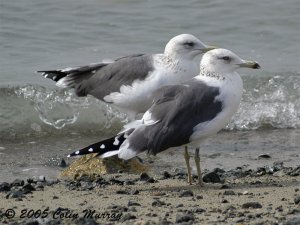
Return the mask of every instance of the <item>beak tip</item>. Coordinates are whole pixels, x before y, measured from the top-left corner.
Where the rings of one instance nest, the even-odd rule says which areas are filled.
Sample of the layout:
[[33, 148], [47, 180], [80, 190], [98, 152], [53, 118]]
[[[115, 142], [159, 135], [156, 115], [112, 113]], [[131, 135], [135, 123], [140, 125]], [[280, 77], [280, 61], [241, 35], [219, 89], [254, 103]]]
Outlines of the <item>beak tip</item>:
[[253, 69], [260, 69], [261, 67], [256, 61], [253, 66]]

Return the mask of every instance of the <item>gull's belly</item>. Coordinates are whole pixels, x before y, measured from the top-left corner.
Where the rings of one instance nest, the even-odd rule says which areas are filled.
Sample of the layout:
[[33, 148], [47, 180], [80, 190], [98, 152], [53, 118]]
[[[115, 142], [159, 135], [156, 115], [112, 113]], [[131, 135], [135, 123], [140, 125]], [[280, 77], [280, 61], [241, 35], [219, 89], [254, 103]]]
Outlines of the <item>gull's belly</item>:
[[194, 142], [198, 144], [200, 142], [204, 139], [216, 133], [225, 127], [230, 121], [232, 117], [236, 112], [238, 109], [239, 105], [241, 101], [242, 93], [242, 88], [239, 89], [241, 90], [235, 90], [235, 93], [231, 92], [231, 91], [223, 95], [223, 107], [221, 112], [213, 119], [211, 121], [207, 121], [203, 123], [201, 123], [194, 127], [194, 132], [190, 139], [190, 141]]

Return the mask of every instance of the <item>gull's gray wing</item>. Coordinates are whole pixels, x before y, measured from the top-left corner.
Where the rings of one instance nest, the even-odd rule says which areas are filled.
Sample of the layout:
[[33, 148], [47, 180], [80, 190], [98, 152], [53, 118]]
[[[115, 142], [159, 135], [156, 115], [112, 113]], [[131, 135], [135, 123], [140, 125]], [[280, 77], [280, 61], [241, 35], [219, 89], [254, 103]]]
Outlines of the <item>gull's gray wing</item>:
[[103, 100], [103, 98], [113, 92], [119, 92], [121, 85], [131, 85], [136, 80], [144, 80], [147, 76], [154, 68], [152, 55], [138, 54], [128, 56], [119, 58], [109, 63], [98, 63], [76, 68], [72, 68], [61, 70], [37, 71], [42, 73], [42, 75], [55, 81], [56, 81], [58, 86], [74, 88], [77, 95], [80, 96], [92, 95], [97, 98]]
[[151, 108], [147, 112], [153, 123], [149, 125], [146, 124], [136, 129], [128, 138], [129, 146], [133, 151], [142, 152], [146, 150], [152, 154], [156, 154], [171, 147], [180, 146], [188, 143], [194, 131], [194, 127], [199, 124], [213, 119], [215, 117], [222, 111], [222, 102], [216, 98], [220, 93], [218, 88], [209, 86], [202, 82], [194, 79], [192, 81], [181, 85], [171, 85], [160, 88], [155, 94], [154, 92], [155, 101]]

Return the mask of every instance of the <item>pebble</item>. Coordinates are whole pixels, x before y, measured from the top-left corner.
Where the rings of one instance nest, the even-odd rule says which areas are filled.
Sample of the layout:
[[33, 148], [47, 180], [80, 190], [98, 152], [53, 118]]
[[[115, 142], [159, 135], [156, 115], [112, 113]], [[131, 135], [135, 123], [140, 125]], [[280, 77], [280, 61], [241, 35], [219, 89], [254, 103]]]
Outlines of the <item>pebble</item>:
[[176, 208], [179, 208], [185, 206], [181, 203], [177, 205], [176, 204]]
[[294, 198], [294, 202], [295, 204], [299, 204], [300, 202], [300, 196]]
[[130, 193], [126, 190], [119, 190], [115, 192], [117, 193], [115, 194], [122, 194], [129, 195]]
[[141, 206], [141, 204], [132, 200], [129, 200], [127, 205], [130, 206]]
[[17, 199], [22, 198], [24, 197], [24, 195], [23, 191], [19, 190], [15, 191], [12, 191], [6, 195], [7, 200], [9, 198], [19, 198]]
[[223, 195], [236, 195], [236, 193], [232, 190], [228, 190], [224, 191]]
[[122, 222], [124, 222], [128, 220], [136, 219], [137, 217], [134, 215], [130, 213], [128, 213], [122, 216]]
[[252, 209], [262, 208], [262, 205], [260, 203], [256, 202], [247, 202], [246, 204], [245, 202], [242, 206], [243, 209], [254, 208]]
[[193, 191], [189, 190], [183, 190], [179, 193], [179, 197], [193, 197], [194, 195]]
[[299, 176], [300, 174], [300, 166], [297, 167], [290, 172], [289, 175], [292, 176]]
[[11, 186], [23, 186], [25, 182], [23, 181], [25, 180], [15, 179], [11, 184]]
[[66, 161], [62, 158], [59, 164], [60, 165], [58, 166], [63, 168], [67, 167], [67, 165]]
[[25, 184], [22, 188], [23, 193], [26, 194], [31, 193], [31, 192], [36, 190], [31, 184], [27, 183], [28, 184]]
[[27, 222], [26, 225], [37, 225], [41, 224], [37, 221], [29, 221], [31, 222]]
[[203, 196], [201, 195], [196, 195], [196, 199], [198, 200], [203, 199]]
[[185, 222], [194, 221], [195, 219], [193, 214], [177, 214], [176, 217], [176, 223], [181, 223]]
[[223, 184], [220, 189], [227, 189], [231, 188], [229, 185], [225, 184]]
[[262, 154], [258, 156], [258, 159], [269, 159], [272, 157], [268, 154]]
[[215, 172], [211, 172], [203, 176], [203, 181], [206, 183], [222, 183], [219, 175]]
[[6, 192], [11, 190], [10, 184], [6, 182], [4, 182], [0, 184], [0, 192]]
[[152, 202], [152, 206], [158, 207], [162, 206], [167, 204], [165, 202], [158, 199], [156, 199], [156, 200]]
[[39, 176], [37, 181], [41, 182], [45, 182], [46, 181], [46, 177], [42, 175], [40, 176]]
[[140, 193], [139, 190], [134, 190], [130, 193], [133, 195], [138, 195]]
[[221, 203], [228, 203], [230, 202], [226, 199], [222, 199]]
[[163, 175], [163, 179], [168, 179], [172, 177], [170, 173], [168, 171], [164, 171], [162, 175]]
[[196, 207], [198, 208], [193, 209], [193, 212], [197, 213], [201, 213], [206, 212], [206, 210], [202, 208]]
[[140, 174], [140, 179], [138, 180], [143, 181], [147, 181], [151, 178], [150, 177], [147, 173], [144, 172]]
[[235, 223], [241, 223], [245, 221], [245, 217], [239, 217], [241, 218], [237, 218], [235, 221]]

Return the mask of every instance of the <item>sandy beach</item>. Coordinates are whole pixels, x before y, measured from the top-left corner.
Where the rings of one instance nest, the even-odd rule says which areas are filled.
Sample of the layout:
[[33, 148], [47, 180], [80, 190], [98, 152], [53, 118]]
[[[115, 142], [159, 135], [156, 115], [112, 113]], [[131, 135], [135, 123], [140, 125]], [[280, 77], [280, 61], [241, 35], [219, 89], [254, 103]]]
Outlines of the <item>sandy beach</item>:
[[164, 171], [159, 174], [147, 173], [136, 175], [121, 173], [97, 176], [92, 179], [85, 175], [78, 180], [60, 180], [48, 181], [43, 177], [26, 181], [18, 180], [11, 183], [0, 183], [0, 219], [2, 224], [134, 224], [264, 224], [300, 224], [300, 167], [286, 167], [282, 164], [275, 163], [271, 166], [260, 167], [254, 170], [240, 167], [227, 171], [216, 168], [205, 175], [203, 179], [214, 183], [205, 183], [204, 188], [194, 184], [189, 186], [186, 182], [186, 173], [180, 169], [172, 173]]

